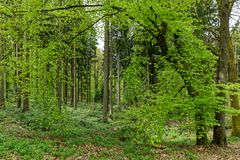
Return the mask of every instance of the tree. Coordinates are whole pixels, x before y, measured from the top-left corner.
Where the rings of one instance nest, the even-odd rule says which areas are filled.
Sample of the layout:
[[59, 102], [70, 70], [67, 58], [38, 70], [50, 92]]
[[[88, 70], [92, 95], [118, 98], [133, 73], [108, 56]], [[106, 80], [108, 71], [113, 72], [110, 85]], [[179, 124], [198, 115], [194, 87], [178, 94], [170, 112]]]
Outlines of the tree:
[[[235, 83], [237, 78], [236, 73], [235, 59], [231, 40], [230, 33], [229, 24], [231, 13], [232, 8], [234, 4], [234, 1], [224, 0], [222, 0], [218, 2], [218, 8], [220, 23], [219, 31], [220, 35], [219, 40], [219, 57], [218, 64], [217, 79], [217, 83], [220, 84], [225, 84], [229, 81]], [[216, 117], [215, 115], [216, 120], [219, 124], [219, 126], [214, 126], [214, 130], [213, 141], [218, 145], [223, 146], [227, 146], [227, 141], [225, 127], [225, 114], [223, 111], [217, 110], [216, 113]], [[231, 95], [231, 105], [234, 107], [238, 108], [238, 100], [237, 96]], [[219, 96], [225, 97], [225, 95], [222, 91]], [[229, 65], [229, 72], [230, 74], [228, 76], [228, 62], [230, 62]], [[222, 103], [225, 104], [224, 100]], [[220, 90], [222, 89], [221, 87]]]
[[[206, 115], [203, 115], [207, 109], [209, 101], [205, 96], [208, 95], [214, 98], [212, 77], [213, 71], [214, 57], [205, 47], [199, 39], [192, 34], [194, 31], [194, 26], [193, 19], [188, 17], [192, 14], [188, 11], [195, 5], [195, 1], [176, 2], [172, 3], [168, 1], [153, 1], [149, 2], [143, 1], [138, 2], [137, 7], [134, 2], [127, 2], [123, 1], [121, 5], [127, 11], [122, 14], [132, 20], [133, 29], [137, 30], [137, 29], [141, 28], [141, 30], [145, 31], [148, 38], [144, 38], [151, 41], [159, 47], [160, 54], [167, 62], [180, 76], [183, 82], [183, 86], [187, 91], [189, 96], [194, 100], [195, 106], [194, 110], [195, 112], [195, 117], [197, 144], [207, 144], [206, 123]], [[200, 62], [204, 62], [207, 67], [205, 71], [200, 66]], [[201, 53], [201, 57], [193, 55], [199, 52]], [[202, 73], [200, 77], [195, 73]], [[201, 101], [205, 103], [197, 104]], [[208, 112], [212, 112], [211, 107]], [[193, 48], [190, 46], [196, 46]]]
[[110, 25], [109, 24], [109, 20], [106, 20], [105, 22], [104, 33], [105, 31], [104, 40], [104, 87], [103, 104], [103, 121], [106, 122], [108, 121], [109, 107], [109, 76], [109, 55], [110, 57], [109, 50], [109, 29]]

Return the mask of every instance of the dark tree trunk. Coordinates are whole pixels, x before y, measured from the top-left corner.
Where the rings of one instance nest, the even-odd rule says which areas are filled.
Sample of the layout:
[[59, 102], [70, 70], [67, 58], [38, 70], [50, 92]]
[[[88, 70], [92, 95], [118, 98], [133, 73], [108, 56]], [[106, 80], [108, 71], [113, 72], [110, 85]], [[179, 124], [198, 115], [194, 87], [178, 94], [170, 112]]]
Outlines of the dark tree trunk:
[[72, 99], [72, 103], [71, 103], [73, 108], [76, 109], [77, 109], [77, 104], [76, 106], [77, 101], [77, 97], [76, 93], [77, 95], [76, 90], [77, 92], [76, 87], [77, 89], [76, 81], [77, 83], [76, 78], [76, 47], [74, 42], [73, 52], [73, 56], [71, 64], [72, 71], [71, 69], [72, 84], [72, 94], [71, 92]]
[[5, 99], [4, 94], [5, 90], [4, 87], [5, 89], [4, 84], [4, 77], [2, 74], [0, 85], [0, 108], [4, 108], [5, 106]]
[[206, 135], [207, 130], [205, 120], [202, 113], [201, 114], [201, 109], [198, 111], [200, 111], [198, 114], [197, 110], [195, 114], [196, 128], [196, 144], [199, 145], [206, 145], [208, 142], [207, 133]]
[[80, 100], [80, 94], [81, 90], [80, 92], [81, 82], [80, 77], [81, 75], [80, 68], [81, 70], [80, 66], [80, 62], [79, 64], [80, 60], [78, 57], [77, 62], [78, 62], [77, 65], [77, 102], [81, 101]]
[[68, 100], [68, 58], [65, 58], [65, 62], [64, 73], [65, 77], [63, 78], [65, 79], [64, 86], [64, 96], [63, 94], [64, 100], [64, 104], [67, 104]]
[[81, 81], [80, 92], [80, 99], [82, 103], [83, 101], [83, 71], [82, 70], [80, 71], [81, 75], [80, 77]]
[[120, 71], [120, 56], [118, 53], [117, 58], [117, 105], [120, 110], [121, 108], [120, 107], [121, 93], [121, 86]]
[[91, 62], [92, 61], [88, 60], [88, 74], [87, 72], [88, 76], [88, 80], [87, 85], [88, 91], [87, 95], [88, 93], [87, 100], [89, 104], [91, 101], [91, 96], [92, 98], [91, 93]]
[[[21, 108], [21, 92], [20, 88], [21, 90], [20, 79], [20, 65], [18, 63], [17, 61], [15, 75], [16, 76], [15, 89], [16, 95], [16, 99], [17, 107], [20, 108]], [[18, 61], [20, 60], [19, 51], [19, 45], [17, 44], [15, 44], [15, 52], [16, 60]]]
[[156, 79], [155, 66], [155, 62], [154, 55], [156, 51], [155, 50], [155, 46], [154, 46], [150, 44], [149, 46], [148, 44], [147, 50], [148, 48], [147, 54], [148, 52], [149, 62], [148, 66], [149, 70], [149, 83], [151, 87], [155, 84], [156, 84]]
[[8, 77], [6, 73], [5, 79], [6, 91], [5, 90], [6, 95], [5, 96], [7, 100], [9, 97], [9, 86]]
[[61, 113], [62, 107], [62, 88], [61, 73], [61, 61], [60, 59], [58, 63], [59, 65], [58, 66], [57, 77], [56, 90], [57, 94], [58, 108]]

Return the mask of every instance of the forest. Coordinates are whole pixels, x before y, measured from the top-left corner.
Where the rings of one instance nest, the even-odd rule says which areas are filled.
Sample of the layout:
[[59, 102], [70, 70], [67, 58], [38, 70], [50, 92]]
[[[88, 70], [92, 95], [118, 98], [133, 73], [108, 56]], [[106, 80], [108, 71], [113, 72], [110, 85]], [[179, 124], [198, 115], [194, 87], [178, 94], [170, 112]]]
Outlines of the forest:
[[234, 0], [57, 0], [0, 0], [0, 160], [7, 160], [156, 160], [231, 160], [240, 160], [240, 86], [239, 82], [240, 28], [240, 0]]

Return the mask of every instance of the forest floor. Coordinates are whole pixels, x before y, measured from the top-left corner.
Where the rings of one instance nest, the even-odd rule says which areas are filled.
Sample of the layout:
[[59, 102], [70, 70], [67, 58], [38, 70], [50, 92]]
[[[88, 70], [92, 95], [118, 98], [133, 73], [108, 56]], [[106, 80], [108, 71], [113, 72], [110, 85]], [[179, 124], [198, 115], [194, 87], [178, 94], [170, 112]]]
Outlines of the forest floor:
[[[47, 117], [43, 117], [36, 120], [35, 116], [40, 114], [35, 114], [31, 112], [27, 114], [20, 113], [20, 111], [10, 107], [0, 111], [0, 160], [42, 160], [60, 160], [64, 159], [69, 160], [152, 160], [156, 159], [163, 160], [179, 159], [200, 160], [240, 160], [240, 139], [231, 137], [229, 140], [230, 145], [226, 148], [220, 148], [212, 145], [206, 146], [194, 146], [194, 137], [180, 136], [174, 133], [167, 135], [172, 135], [172, 141], [158, 146], [137, 145], [127, 140], [123, 141], [121, 138], [121, 132], [117, 129], [116, 124], [112, 122], [105, 124], [101, 122], [101, 111], [102, 110], [82, 105], [78, 110], [71, 113], [74, 118], [75, 123], [72, 125], [66, 121], [62, 122], [64, 125], [58, 128], [52, 124], [54, 120], [50, 119], [46, 120]], [[40, 126], [49, 126], [44, 129]], [[58, 115], [50, 115], [54, 117]], [[56, 129], [48, 129], [52, 127]]]

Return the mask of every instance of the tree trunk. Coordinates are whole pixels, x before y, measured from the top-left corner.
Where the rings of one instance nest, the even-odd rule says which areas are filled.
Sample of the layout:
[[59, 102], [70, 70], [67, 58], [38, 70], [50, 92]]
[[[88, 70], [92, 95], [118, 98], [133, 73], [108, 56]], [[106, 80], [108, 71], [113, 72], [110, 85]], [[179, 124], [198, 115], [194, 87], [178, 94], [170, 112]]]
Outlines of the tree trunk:
[[27, 72], [25, 76], [25, 82], [24, 80], [25, 86], [24, 92], [23, 97], [24, 95], [23, 102], [23, 112], [27, 112], [29, 109], [29, 93], [30, 95], [29, 91], [30, 83], [29, 77], [30, 79], [29, 62], [29, 55], [28, 51], [26, 51], [25, 56], [25, 63], [27, 64], [26, 68], [26, 72]]
[[149, 65], [148, 63], [149, 73], [149, 81], [150, 87], [152, 90], [153, 85], [156, 84], [156, 80], [155, 65], [154, 55], [155, 53], [155, 46], [154, 46], [150, 44], [149, 44], [147, 48], [148, 51], [147, 51], [149, 59]]
[[5, 96], [7, 101], [9, 97], [9, 86], [8, 75], [6, 73], [5, 79], [6, 91], [5, 90], [6, 95]]
[[80, 89], [80, 99], [82, 103], [83, 101], [83, 71], [79, 71], [81, 72], [81, 78], [80, 76], [81, 81], [80, 86], [81, 84]]
[[0, 87], [0, 108], [4, 108], [5, 106], [5, 99], [4, 94], [5, 90], [4, 87], [5, 89], [4, 82], [4, 75], [1, 76]]
[[61, 74], [61, 60], [59, 60], [58, 65], [59, 63], [57, 73], [57, 79], [56, 88], [57, 94], [58, 108], [61, 113], [62, 107], [62, 89]]
[[[26, 66], [25, 70], [26, 74], [24, 78], [24, 82], [22, 82], [26, 84], [24, 86], [24, 90], [23, 97], [24, 95], [23, 102], [23, 112], [27, 112], [29, 109], [29, 96], [30, 78], [29, 80], [30, 76], [29, 60], [29, 53], [28, 49], [26, 49], [24, 50], [25, 54], [25, 60]], [[25, 36], [27, 36], [25, 32], [24, 34], [24, 40], [26, 44], [27, 41], [27, 37]]]
[[109, 98], [108, 113], [109, 117], [113, 118], [112, 117], [113, 107], [112, 101], [113, 91], [112, 87], [113, 89], [113, 72], [112, 65], [113, 47], [112, 30], [112, 26], [109, 21]]
[[[4, 108], [5, 104], [5, 100], [4, 93], [5, 92], [4, 89], [5, 91], [4, 82], [4, 66], [1, 66], [0, 82], [0, 108]], [[0, 52], [0, 56], [2, 56], [3, 56], [4, 55], [3, 50], [1, 47]], [[1, 57], [1, 61], [2, 60], [4, 59]]]
[[[162, 52], [162, 56], [166, 56], [166, 60], [172, 64], [173, 64], [173, 66], [181, 76], [184, 82], [189, 95], [193, 98], [197, 97], [199, 93], [198, 94], [197, 90], [192, 87], [191, 81], [187, 80], [186, 73], [185, 71], [190, 70], [186, 67], [185, 67], [183, 71], [181, 68], [178, 68], [178, 62], [183, 63], [185, 62], [180, 60], [182, 59], [176, 59], [175, 57], [167, 56], [168, 54], [168, 47], [166, 37], [167, 29], [167, 25], [166, 23], [162, 23], [161, 35], [160, 33], [159, 36], [159, 40], [158, 38], [159, 46], [160, 47]], [[196, 144], [199, 145], [204, 145], [208, 143], [207, 135], [206, 130], [206, 126], [205, 122], [204, 113], [200, 106], [197, 106], [197, 108], [195, 108], [195, 113], [196, 133]], [[178, 39], [179, 37], [178, 35], [174, 35], [175, 38], [174, 43], [178, 52], [180, 56], [181, 54], [181, 49], [182, 45], [179, 41]], [[186, 66], [187, 66], [188, 65], [183, 65]]]
[[86, 60], [86, 100], [88, 104], [89, 102], [89, 65], [88, 67], [89, 63], [87, 59]]
[[104, 87], [103, 104], [103, 121], [106, 122], [108, 121], [108, 113], [109, 97], [109, 22], [107, 19], [105, 22], [105, 29], [104, 46]]
[[118, 53], [117, 58], [117, 105], [119, 109], [121, 109], [120, 106], [121, 92], [121, 86], [120, 71], [120, 56]]
[[77, 109], [77, 104], [76, 106], [77, 101], [77, 97], [76, 92], [77, 91], [76, 88], [77, 87], [76, 82], [77, 82], [76, 79], [76, 47], [74, 42], [73, 52], [72, 65], [71, 64], [72, 70], [72, 95], [71, 93], [72, 97], [72, 107], [75, 109]]
[[206, 145], [208, 142], [207, 133], [206, 135], [207, 130], [205, 120], [202, 113], [201, 114], [201, 109], [199, 109], [199, 113], [197, 110], [195, 114], [196, 128], [196, 145]]
[[94, 63], [94, 93], [93, 98], [94, 106], [95, 106], [97, 94], [98, 85], [98, 81], [97, 66], [97, 59], [95, 59], [93, 63]]
[[19, 53], [19, 45], [17, 44], [15, 44], [15, 50], [16, 62], [17, 60], [16, 65], [16, 72], [15, 70], [16, 80], [15, 85], [16, 99], [17, 107], [20, 108], [21, 108], [21, 93], [20, 88], [21, 90], [20, 81], [20, 65], [18, 63], [19, 59], [20, 61], [19, 56], [20, 58]]
[[77, 69], [77, 102], [81, 101], [80, 100], [80, 87], [81, 87], [80, 83], [80, 79], [81, 73], [80, 71], [81, 67], [80, 69], [80, 65], [79, 61], [80, 63], [80, 58], [78, 58], [77, 61], [78, 62], [77, 65], [78, 66]]
[[64, 75], [65, 75], [64, 80], [65, 78], [64, 87], [64, 96], [63, 94], [64, 100], [64, 104], [66, 105], [68, 101], [68, 58], [65, 58], [65, 62]]
[[[218, 7], [220, 22], [220, 26], [219, 30], [220, 34], [219, 41], [219, 52], [220, 50], [219, 57], [217, 75], [217, 83], [220, 84], [226, 84], [228, 81], [228, 53], [229, 55], [228, 46], [229, 41], [230, 43], [229, 20], [231, 11], [230, 2], [229, 0], [222, 0], [218, 2]], [[219, 110], [216, 110], [215, 117], [216, 121], [220, 124], [215, 126], [214, 125], [213, 138], [213, 143], [223, 147], [227, 146], [227, 141], [225, 127], [225, 113]], [[227, 99], [225, 94], [224, 91], [220, 93], [219, 92], [219, 96], [223, 97], [223, 99]], [[223, 100], [222, 104], [226, 106], [226, 101], [224, 100]], [[218, 89], [222, 90], [222, 87]]]
[[89, 64], [88, 67], [89, 65], [88, 70], [88, 84], [87, 82], [88, 90], [88, 102], [91, 102], [91, 96], [92, 98], [91, 93], [91, 62], [89, 59], [88, 64]]

